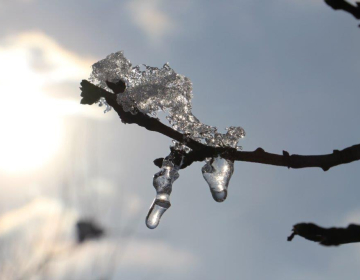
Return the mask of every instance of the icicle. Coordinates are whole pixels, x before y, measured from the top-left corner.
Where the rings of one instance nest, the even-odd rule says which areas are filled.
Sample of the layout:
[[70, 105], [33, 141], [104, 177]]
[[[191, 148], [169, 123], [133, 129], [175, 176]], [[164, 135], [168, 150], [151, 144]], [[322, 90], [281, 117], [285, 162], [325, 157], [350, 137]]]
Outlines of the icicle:
[[226, 199], [227, 195], [227, 191], [229, 182], [234, 170], [234, 162], [230, 160], [222, 158], [219, 156], [215, 158], [208, 159], [202, 169], [202, 173], [204, 178], [208, 184], [214, 200], [218, 202], [222, 202]]
[[146, 224], [148, 228], [153, 229], [157, 227], [159, 223], [162, 216], [165, 212], [171, 206], [170, 201], [170, 195], [172, 191], [172, 183], [179, 178], [178, 170], [180, 169], [181, 161], [175, 154], [179, 155], [179, 151], [172, 150], [169, 156], [164, 159], [162, 165], [161, 170], [154, 175], [153, 185], [157, 193], [156, 197], [151, 206], [149, 210], [148, 214], [146, 218]]
[[149, 212], [146, 218], [146, 224], [148, 228], [153, 229], [157, 227], [160, 221], [160, 219], [165, 212], [171, 205], [169, 201], [163, 201], [155, 199], [152, 204], [150, 208]]

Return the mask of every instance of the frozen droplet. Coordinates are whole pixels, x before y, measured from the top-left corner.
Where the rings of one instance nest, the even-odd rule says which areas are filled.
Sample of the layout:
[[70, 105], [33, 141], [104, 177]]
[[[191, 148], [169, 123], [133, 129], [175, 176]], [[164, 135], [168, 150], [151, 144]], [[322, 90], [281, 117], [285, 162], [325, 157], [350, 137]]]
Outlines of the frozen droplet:
[[171, 148], [172, 148], [177, 151], [181, 151], [187, 153], [188, 153], [192, 150], [184, 144], [179, 142], [175, 140], [172, 140], [172, 143]]
[[227, 190], [225, 187], [223, 190], [219, 191], [212, 191], [212, 195], [215, 201], [219, 202], [223, 202], [227, 197]]
[[211, 193], [215, 201], [220, 202], [224, 201], [227, 197], [227, 193], [228, 185], [234, 170], [234, 162], [228, 159], [224, 159], [219, 156], [215, 158], [207, 159], [206, 164], [203, 166], [202, 171], [203, 176], [210, 188]]
[[97, 101], [99, 107], [101, 107], [105, 105], [105, 108], [104, 113], [106, 113], [112, 110], [110, 109], [112, 108], [107, 102], [105, 98], [101, 97], [98, 102]]
[[154, 175], [153, 181], [153, 185], [156, 191], [157, 195], [150, 208], [148, 214], [146, 218], [146, 224], [148, 228], [153, 229], [157, 227], [160, 221], [161, 217], [167, 209], [171, 207], [170, 200], [170, 195], [172, 191], [172, 185], [179, 177], [178, 171], [180, 168], [180, 166], [174, 163], [175, 159], [173, 153], [170, 153], [170, 155], [164, 159], [162, 165], [161, 170]]
[[111, 111], [111, 106], [107, 105], [104, 111], [104, 114], [110, 111]]
[[155, 199], [152, 204], [149, 210], [148, 214], [146, 218], [146, 223], [147, 227], [151, 229], [155, 229], [158, 225], [162, 216], [165, 212], [170, 206], [171, 206], [169, 201], [168, 205], [165, 201], [165, 204], [163, 201], [159, 201], [156, 199]]

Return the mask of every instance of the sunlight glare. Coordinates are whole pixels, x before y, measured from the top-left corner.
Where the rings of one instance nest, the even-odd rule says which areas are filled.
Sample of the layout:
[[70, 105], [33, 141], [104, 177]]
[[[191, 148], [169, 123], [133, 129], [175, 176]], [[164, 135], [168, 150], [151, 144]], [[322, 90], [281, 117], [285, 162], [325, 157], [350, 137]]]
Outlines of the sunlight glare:
[[55, 40], [43, 33], [34, 31], [30, 31], [6, 38], [0, 41], [0, 92], [1, 96], [0, 113], [1, 140], [0, 144], [0, 170], [11, 173], [17, 174], [31, 171], [45, 165], [58, 152], [64, 136], [64, 116], [78, 114], [81, 110], [78, 101], [58, 98], [50, 98], [46, 89], [52, 86], [57, 86], [67, 82], [77, 82], [89, 74], [92, 59], [84, 59], [60, 46]]
[[0, 90], [1, 94], [0, 117], [0, 126], [2, 130], [0, 150], [0, 169], [9, 172], [14, 172], [29, 171], [37, 168], [43, 164], [52, 157], [59, 147], [61, 141], [62, 131], [62, 122], [61, 117], [52, 113], [49, 101], [41, 91], [41, 77], [30, 68], [27, 54], [22, 50], [14, 48], [9, 50], [0, 48], [0, 59], [2, 66], [0, 69]]

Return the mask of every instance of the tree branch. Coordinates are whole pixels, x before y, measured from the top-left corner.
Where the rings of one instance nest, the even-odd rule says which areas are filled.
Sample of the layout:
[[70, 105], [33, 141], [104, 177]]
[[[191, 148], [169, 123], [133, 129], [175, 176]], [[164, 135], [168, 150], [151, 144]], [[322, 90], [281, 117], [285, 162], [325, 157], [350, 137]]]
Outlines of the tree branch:
[[353, 15], [356, 19], [360, 19], [360, 2], [357, 2], [355, 6], [344, 0], [325, 0], [325, 3], [335, 10], [342, 10]]
[[293, 226], [293, 233], [288, 237], [288, 241], [292, 241], [295, 236], [298, 235], [308, 240], [313, 241], [325, 246], [336, 246], [344, 244], [351, 243], [360, 242], [360, 225], [351, 224], [346, 228], [338, 228], [334, 227], [330, 228], [323, 228], [312, 223], [300, 223]]
[[[85, 80], [81, 81], [81, 96], [83, 97], [80, 104], [87, 104], [92, 105], [102, 97], [106, 99], [106, 101], [117, 113], [124, 124], [136, 124], [147, 129], [147, 130], [157, 132], [186, 145], [193, 150], [185, 156], [182, 168], [185, 168], [194, 162], [199, 161], [203, 161], [209, 157], [215, 157], [219, 155], [230, 160], [258, 163], [270, 165], [281, 166], [296, 169], [314, 167], [318, 167], [326, 171], [332, 167], [360, 160], [360, 144], [352, 146], [340, 151], [335, 149], [333, 153], [324, 155], [291, 155], [284, 150], [282, 155], [265, 152], [261, 147], [253, 151], [238, 151], [234, 148], [222, 147], [212, 147], [198, 142], [162, 123], [157, 119], [144, 114], [140, 112], [133, 114], [129, 112], [125, 112], [122, 106], [117, 103], [115, 94], [98, 87]], [[162, 161], [162, 157], [154, 161], [155, 165], [161, 167]]]

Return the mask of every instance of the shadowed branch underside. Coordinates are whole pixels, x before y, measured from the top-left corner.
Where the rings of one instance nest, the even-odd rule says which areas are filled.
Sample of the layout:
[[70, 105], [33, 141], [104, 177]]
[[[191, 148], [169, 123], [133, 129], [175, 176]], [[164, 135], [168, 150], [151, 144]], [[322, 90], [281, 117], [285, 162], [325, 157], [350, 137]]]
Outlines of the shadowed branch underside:
[[293, 233], [288, 237], [288, 241], [292, 241], [295, 236], [298, 235], [308, 240], [313, 241], [325, 246], [336, 246], [351, 243], [360, 242], [360, 225], [351, 224], [346, 228], [338, 228], [334, 227], [330, 228], [324, 228], [312, 223], [300, 223], [293, 226]]
[[354, 5], [344, 0], [325, 0], [325, 3], [329, 6], [335, 10], [342, 10], [352, 15], [357, 19], [360, 19], [360, 2], [356, 2], [356, 5]]

